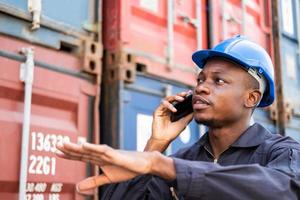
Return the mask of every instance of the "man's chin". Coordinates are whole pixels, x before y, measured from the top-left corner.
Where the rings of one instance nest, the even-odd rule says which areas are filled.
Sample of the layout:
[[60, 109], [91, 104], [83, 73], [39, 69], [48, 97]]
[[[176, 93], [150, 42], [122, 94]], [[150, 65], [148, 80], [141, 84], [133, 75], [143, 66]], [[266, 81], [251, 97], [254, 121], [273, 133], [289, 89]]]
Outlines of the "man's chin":
[[214, 123], [212, 119], [208, 119], [198, 118], [194, 118], [194, 120], [195, 120], [197, 124], [202, 124], [208, 126], [212, 125]]
[[194, 119], [198, 125], [199, 124], [204, 125], [208, 127], [215, 128], [222, 126], [220, 125], [222, 124], [217, 121], [213, 119], [196, 118], [194, 118]]

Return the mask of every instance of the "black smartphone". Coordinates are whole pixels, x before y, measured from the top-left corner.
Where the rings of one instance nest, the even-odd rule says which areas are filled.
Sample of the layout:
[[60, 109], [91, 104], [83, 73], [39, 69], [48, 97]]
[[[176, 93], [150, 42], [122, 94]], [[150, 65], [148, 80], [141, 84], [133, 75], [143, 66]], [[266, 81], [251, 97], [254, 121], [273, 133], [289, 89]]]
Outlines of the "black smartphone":
[[173, 122], [177, 121], [183, 117], [193, 112], [192, 101], [192, 94], [188, 94], [185, 98], [185, 100], [181, 102], [174, 102], [173, 105], [177, 110], [177, 112], [173, 113], [172, 111], [170, 118], [171, 122]]

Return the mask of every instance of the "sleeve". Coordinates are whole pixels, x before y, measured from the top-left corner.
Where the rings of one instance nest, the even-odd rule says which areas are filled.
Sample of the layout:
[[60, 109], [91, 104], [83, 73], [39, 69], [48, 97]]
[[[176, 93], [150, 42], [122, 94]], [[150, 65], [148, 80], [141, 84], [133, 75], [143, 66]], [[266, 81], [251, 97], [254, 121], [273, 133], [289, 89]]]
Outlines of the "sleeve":
[[230, 166], [221, 166], [218, 164], [200, 161], [190, 161], [174, 158], [177, 178], [177, 188], [180, 194], [189, 199], [215, 199], [219, 198], [232, 200], [237, 199], [287, 199], [291, 200], [300, 198], [299, 191], [300, 193], [300, 151], [296, 149], [279, 148], [273, 152], [267, 165], [264, 167], [257, 164], [238, 165]]
[[103, 195], [101, 195], [101, 199], [104, 200], [121, 200], [119, 199], [128, 200], [141, 200], [145, 199], [150, 200], [162, 199], [167, 200], [171, 199], [171, 195], [169, 187], [166, 183], [165, 181], [158, 177], [150, 175], [142, 175], [144, 176], [140, 176], [128, 181], [120, 183], [108, 185], [104, 190]]

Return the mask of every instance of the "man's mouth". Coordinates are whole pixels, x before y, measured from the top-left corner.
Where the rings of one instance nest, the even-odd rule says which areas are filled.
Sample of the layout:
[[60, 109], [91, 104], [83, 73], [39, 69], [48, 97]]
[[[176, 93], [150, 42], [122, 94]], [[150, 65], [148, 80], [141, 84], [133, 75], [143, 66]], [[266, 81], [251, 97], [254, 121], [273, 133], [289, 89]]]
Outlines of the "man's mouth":
[[194, 110], [198, 110], [206, 108], [210, 106], [211, 104], [211, 102], [207, 99], [200, 96], [195, 96], [193, 102], [193, 106]]

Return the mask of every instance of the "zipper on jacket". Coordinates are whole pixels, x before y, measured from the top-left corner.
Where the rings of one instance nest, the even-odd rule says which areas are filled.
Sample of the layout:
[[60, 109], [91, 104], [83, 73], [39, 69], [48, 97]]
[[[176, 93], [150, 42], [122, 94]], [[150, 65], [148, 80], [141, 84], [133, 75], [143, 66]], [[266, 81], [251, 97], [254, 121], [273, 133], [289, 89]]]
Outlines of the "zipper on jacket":
[[170, 189], [172, 196], [175, 200], [179, 200], [179, 199], [175, 190], [173, 187], [170, 187]]

